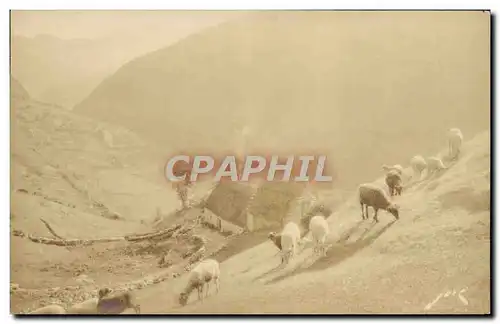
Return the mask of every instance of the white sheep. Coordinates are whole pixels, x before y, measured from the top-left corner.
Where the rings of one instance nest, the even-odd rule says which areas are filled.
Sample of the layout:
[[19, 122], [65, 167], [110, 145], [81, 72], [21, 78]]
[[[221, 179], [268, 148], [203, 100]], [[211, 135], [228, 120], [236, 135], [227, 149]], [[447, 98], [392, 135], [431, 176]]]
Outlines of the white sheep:
[[382, 167], [384, 171], [389, 172], [393, 171], [397, 171], [398, 172], [401, 177], [403, 173], [403, 167], [401, 165], [397, 164], [393, 165], [394, 166], [389, 166], [385, 164]]
[[427, 163], [425, 159], [420, 155], [416, 155], [410, 160], [410, 164], [412, 168], [413, 172], [413, 177], [419, 176], [417, 177], [419, 181], [422, 177], [422, 173], [427, 167]]
[[374, 219], [375, 222], [378, 222], [377, 214], [379, 209], [385, 210], [389, 212], [397, 219], [399, 219], [399, 206], [392, 202], [390, 198], [385, 191], [374, 184], [365, 183], [360, 185], [358, 189], [359, 193], [359, 201], [361, 206], [362, 212], [362, 219], [368, 219], [368, 208], [369, 206], [373, 208], [375, 212]]
[[70, 306], [67, 311], [68, 314], [98, 314], [97, 309], [98, 298], [91, 298], [80, 303]]
[[460, 129], [456, 128], [452, 128], [448, 131], [448, 135], [449, 153], [449, 159], [451, 160], [455, 160], [459, 157], [462, 144], [463, 140], [463, 135]]
[[206, 296], [208, 296], [210, 284], [211, 280], [215, 282], [216, 289], [216, 293], [220, 292], [219, 291], [220, 285], [220, 267], [219, 262], [213, 259], [207, 259], [202, 261], [195, 267], [190, 271], [189, 277], [187, 285], [184, 290], [179, 297], [179, 303], [184, 306], [186, 304], [189, 297], [191, 293], [196, 288], [198, 292], [198, 300], [203, 300], [203, 290], [206, 284]]
[[[117, 314], [122, 312], [128, 308], [134, 308], [136, 312], [141, 310], [138, 305], [132, 305], [130, 293], [128, 292], [123, 293], [114, 295], [116, 297], [121, 297], [122, 305], [125, 305], [124, 301], [128, 298], [129, 300], [128, 306], [120, 310], [120, 307], [116, 307], [118, 303], [116, 300], [110, 302], [106, 300], [99, 305], [100, 301], [104, 298], [108, 297], [112, 293], [111, 289], [107, 288], [101, 288], [98, 292], [98, 297], [89, 299], [77, 304], [75, 304], [68, 308], [67, 313], [70, 314]], [[115, 308], [110, 311], [110, 304], [114, 304]], [[124, 297], [123, 295], [128, 293], [129, 297]]]
[[281, 233], [281, 256], [282, 264], [286, 265], [290, 260], [296, 253], [301, 237], [300, 230], [297, 224], [293, 222], [288, 222], [283, 229]]
[[66, 311], [64, 307], [60, 305], [56, 304], [51, 304], [37, 309], [28, 313], [29, 314], [66, 314]]
[[447, 168], [439, 157], [429, 157], [426, 159], [427, 165], [427, 175], [430, 176], [434, 174]]
[[132, 292], [128, 291], [111, 294], [109, 288], [104, 288], [99, 291], [99, 296], [96, 308], [98, 314], [119, 314], [123, 313], [127, 309], [133, 309], [138, 315], [140, 312], [140, 305], [134, 302], [134, 296]]
[[314, 248], [313, 253], [321, 253], [324, 257], [326, 254], [326, 240], [329, 234], [329, 227], [327, 222], [324, 216], [318, 215], [311, 218], [309, 225], [309, 229], [312, 235], [312, 238], [314, 242]]
[[396, 170], [391, 170], [386, 174], [385, 181], [389, 189], [390, 195], [392, 196], [397, 195], [401, 195], [402, 189], [402, 183], [401, 174]]

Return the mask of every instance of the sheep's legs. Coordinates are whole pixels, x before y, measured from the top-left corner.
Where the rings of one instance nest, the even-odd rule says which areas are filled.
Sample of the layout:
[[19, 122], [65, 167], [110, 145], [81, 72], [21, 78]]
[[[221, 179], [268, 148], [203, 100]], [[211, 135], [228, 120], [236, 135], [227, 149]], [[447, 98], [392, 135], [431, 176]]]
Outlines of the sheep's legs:
[[284, 265], [288, 264], [290, 258], [293, 253], [293, 251], [284, 251], [282, 255], [282, 263], [280, 264]]
[[205, 297], [208, 297], [210, 288], [210, 281], [206, 282]]
[[322, 241], [318, 241], [317, 248], [317, 253], [322, 256], [326, 256], [326, 243]]
[[362, 218], [363, 220], [366, 219], [367, 217], [365, 219], [364, 205], [363, 203], [360, 203], [361, 207], [362, 214]]
[[324, 239], [323, 244], [323, 255], [326, 256], [327, 254], [327, 250], [328, 246], [326, 240], [327, 239]]
[[216, 293], [218, 293], [220, 288], [220, 282], [218, 276], [215, 280], [216, 289]]
[[378, 209], [375, 209], [374, 219], [373, 220], [378, 223]]
[[198, 288], [198, 300], [201, 300], [202, 302], [203, 298], [203, 292], [204, 284], [201, 284]]
[[316, 240], [313, 252], [316, 254], [322, 253], [321, 252], [321, 242], [317, 241]]

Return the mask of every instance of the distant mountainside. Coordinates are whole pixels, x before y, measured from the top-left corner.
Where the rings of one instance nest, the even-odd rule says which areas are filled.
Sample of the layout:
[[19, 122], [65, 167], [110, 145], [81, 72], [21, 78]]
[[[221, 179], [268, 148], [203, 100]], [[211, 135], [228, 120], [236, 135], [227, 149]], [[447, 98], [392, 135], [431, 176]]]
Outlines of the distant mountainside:
[[140, 26], [128, 33], [93, 39], [62, 39], [49, 35], [40, 34], [34, 37], [12, 36], [11, 43], [11, 60], [12, 74], [23, 83], [32, 96], [39, 100], [56, 104], [70, 108], [81, 101], [106, 77], [112, 74], [129, 60], [170, 44], [208, 25], [216, 23], [216, 19], [212, 20], [196, 21], [189, 25], [180, 25], [173, 29], [168, 27], [169, 23], [150, 26]]
[[340, 184], [352, 186], [372, 178], [380, 172], [382, 163], [407, 163], [414, 154], [430, 154], [445, 145], [445, 133], [449, 127], [460, 127], [467, 138], [488, 128], [490, 123], [490, 54], [489, 14], [481, 12], [262, 12], [243, 19], [207, 29], [173, 45], [143, 56], [126, 64], [103, 82], [75, 108], [77, 112], [123, 125], [164, 145], [166, 150], [186, 150], [223, 151], [234, 148], [241, 128], [247, 126], [252, 130], [247, 147], [262, 152], [324, 152], [329, 154]]
[[19, 81], [12, 77], [10, 79], [10, 91], [11, 97], [24, 98], [29, 98], [29, 94]]

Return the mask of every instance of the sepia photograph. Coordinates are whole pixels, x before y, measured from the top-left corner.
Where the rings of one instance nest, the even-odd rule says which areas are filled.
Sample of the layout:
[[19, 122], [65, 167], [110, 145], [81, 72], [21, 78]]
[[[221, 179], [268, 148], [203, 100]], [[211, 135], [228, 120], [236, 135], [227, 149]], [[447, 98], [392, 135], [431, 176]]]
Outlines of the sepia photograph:
[[13, 10], [9, 11], [10, 137], [10, 314], [23, 315], [169, 315], [492, 315], [491, 165], [492, 161], [492, 12], [488, 10]]

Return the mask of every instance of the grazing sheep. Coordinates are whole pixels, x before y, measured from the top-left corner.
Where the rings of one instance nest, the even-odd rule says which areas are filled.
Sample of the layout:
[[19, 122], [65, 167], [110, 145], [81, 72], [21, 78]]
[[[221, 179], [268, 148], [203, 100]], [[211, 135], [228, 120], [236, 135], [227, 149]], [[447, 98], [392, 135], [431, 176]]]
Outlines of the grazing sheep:
[[52, 304], [37, 309], [28, 313], [29, 314], [66, 314], [66, 311], [64, 307], [60, 305], [56, 304]]
[[317, 215], [311, 218], [309, 225], [309, 230], [311, 231], [313, 240], [315, 245], [313, 252], [315, 253], [319, 253], [324, 256], [326, 255], [326, 240], [329, 233], [329, 227], [327, 222], [324, 216]]
[[413, 175], [414, 177], [418, 175], [418, 179], [419, 181], [422, 177], [422, 173], [427, 167], [427, 163], [425, 159], [420, 155], [415, 155], [410, 161], [411, 166], [413, 171]]
[[213, 280], [216, 286], [216, 292], [219, 293], [220, 284], [219, 280], [220, 276], [220, 269], [219, 262], [213, 259], [207, 259], [202, 261], [195, 267], [190, 271], [188, 282], [186, 287], [179, 297], [179, 302], [183, 307], [186, 303], [191, 293], [196, 288], [198, 292], [198, 300], [203, 300], [203, 290], [206, 284], [207, 285], [206, 292], [206, 296], [208, 296], [210, 283]]
[[401, 177], [403, 173], [403, 167], [401, 165], [397, 164], [392, 166], [388, 166], [384, 164], [382, 167], [384, 171], [389, 172], [394, 171], [398, 172]]
[[280, 251], [282, 250], [281, 241], [281, 234], [277, 234], [276, 232], [271, 232], [268, 234], [268, 238], [277, 246]]
[[447, 168], [443, 163], [441, 159], [437, 157], [428, 157], [427, 160], [427, 166], [428, 176], [432, 175]]
[[457, 128], [451, 128], [448, 132], [449, 155], [449, 160], [455, 160], [459, 157], [462, 144], [463, 140], [463, 136], [461, 130]]
[[67, 313], [70, 314], [98, 314], [97, 308], [98, 298], [91, 298], [80, 303], [72, 305], [72, 306], [68, 308]]
[[107, 287], [99, 289], [98, 294], [98, 298], [100, 299], [110, 294], [113, 291], [110, 288]]
[[390, 170], [386, 175], [385, 181], [388, 187], [389, 187], [390, 195], [393, 196], [399, 194], [400, 196], [402, 189], [402, 184], [401, 175], [399, 172], [395, 170]]
[[107, 288], [101, 288], [98, 292], [98, 297], [89, 299], [77, 304], [75, 304], [68, 308], [67, 313], [70, 314], [98, 314], [97, 303], [98, 305], [99, 300], [105, 296], [106, 296], [111, 293], [112, 289], [105, 287]]
[[133, 293], [129, 291], [112, 294], [111, 295], [109, 290], [106, 291], [107, 288], [104, 288], [99, 291], [99, 297], [98, 302], [96, 308], [98, 314], [118, 314], [122, 313], [127, 309], [132, 308], [138, 315], [140, 312], [140, 305], [134, 302], [134, 298]]
[[402, 192], [403, 188], [404, 187], [400, 184], [399, 184], [394, 187], [395, 193], [395, 195], [399, 195], [400, 196]]
[[281, 233], [281, 247], [282, 245], [281, 258], [282, 262], [280, 263], [286, 265], [293, 256], [295, 256], [298, 245], [301, 238], [300, 230], [297, 224], [293, 222], [288, 222], [283, 229]]
[[[362, 213], [362, 219], [368, 219], [368, 208], [369, 206], [373, 208], [375, 212], [374, 219], [375, 222], [378, 222], [377, 214], [379, 209], [385, 210], [389, 212], [397, 219], [399, 219], [399, 205], [392, 203], [390, 198], [384, 190], [380, 188], [373, 184], [361, 184], [358, 189], [359, 191], [359, 200], [361, 205]], [[366, 206], [366, 214], [365, 211], [364, 206]]]

